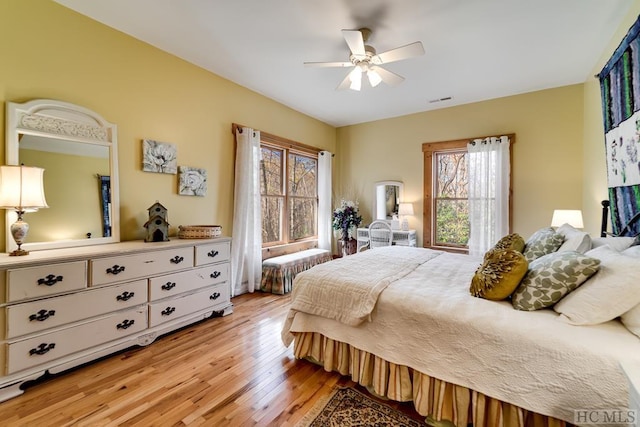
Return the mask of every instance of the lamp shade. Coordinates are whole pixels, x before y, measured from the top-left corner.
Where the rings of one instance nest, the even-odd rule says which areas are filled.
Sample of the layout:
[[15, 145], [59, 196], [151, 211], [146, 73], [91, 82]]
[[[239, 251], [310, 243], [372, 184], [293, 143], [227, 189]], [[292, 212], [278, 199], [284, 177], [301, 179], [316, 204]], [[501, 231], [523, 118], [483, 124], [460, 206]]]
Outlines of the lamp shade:
[[568, 224], [576, 228], [584, 228], [583, 221], [581, 210], [554, 210], [551, 225], [553, 227], [559, 227], [564, 224]]
[[398, 214], [399, 215], [414, 215], [413, 205], [410, 203], [399, 203]]
[[46, 208], [48, 207], [44, 194], [43, 177], [44, 169], [36, 167], [32, 167], [15, 165], [9, 165], [5, 166], [0, 166], [0, 208], [20, 210]]

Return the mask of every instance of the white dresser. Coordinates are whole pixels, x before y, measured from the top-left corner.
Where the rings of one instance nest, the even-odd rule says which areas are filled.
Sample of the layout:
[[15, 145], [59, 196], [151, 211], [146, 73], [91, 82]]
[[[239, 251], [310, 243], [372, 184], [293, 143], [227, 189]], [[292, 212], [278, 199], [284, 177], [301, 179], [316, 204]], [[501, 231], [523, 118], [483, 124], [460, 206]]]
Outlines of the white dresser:
[[232, 313], [230, 269], [230, 238], [222, 237], [214, 239], [183, 240], [177, 239], [167, 242], [146, 243], [141, 241], [124, 242], [105, 245], [31, 252], [28, 256], [15, 257], [0, 253], [0, 402], [22, 393], [21, 386], [25, 381], [36, 379], [46, 372], [56, 373], [134, 345], [149, 345], [160, 335], [200, 320]]
[[[392, 244], [396, 245], [409, 246], [416, 247], [416, 230], [393, 230], [393, 239]], [[366, 245], [369, 239], [369, 228], [357, 228], [357, 251], [359, 251], [362, 247]]]

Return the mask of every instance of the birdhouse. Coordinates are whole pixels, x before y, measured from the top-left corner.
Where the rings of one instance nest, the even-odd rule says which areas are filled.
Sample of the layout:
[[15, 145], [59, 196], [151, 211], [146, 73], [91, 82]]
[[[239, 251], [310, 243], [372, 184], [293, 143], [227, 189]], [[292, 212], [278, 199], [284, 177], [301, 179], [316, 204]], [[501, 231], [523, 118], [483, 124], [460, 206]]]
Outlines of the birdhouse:
[[163, 205], [157, 202], [148, 209], [149, 215], [149, 220], [143, 225], [147, 230], [145, 242], [154, 242], [169, 241], [169, 224], [167, 220], [167, 210]]

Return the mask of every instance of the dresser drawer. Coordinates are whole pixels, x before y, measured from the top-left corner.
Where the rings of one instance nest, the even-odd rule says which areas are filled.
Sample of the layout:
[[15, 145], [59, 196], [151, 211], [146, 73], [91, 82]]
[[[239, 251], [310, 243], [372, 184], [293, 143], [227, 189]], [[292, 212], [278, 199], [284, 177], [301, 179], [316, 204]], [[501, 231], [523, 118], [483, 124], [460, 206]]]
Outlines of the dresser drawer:
[[7, 301], [12, 302], [27, 299], [46, 296], [81, 289], [86, 288], [87, 276], [87, 264], [85, 260], [75, 262], [52, 264], [41, 266], [7, 270]]
[[207, 286], [228, 281], [229, 273], [229, 263], [207, 266], [198, 268], [188, 271], [176, 273], [164, 276], [154, 277], [149, 280], [149, 300], [153, 301], [182, 293], [192, 291]]
[[97, 286], [116, 282], [123, 281], [180, 270], [193, 267], [194, 263], [194, 248], [191, 246], [186, 247], [143, 253], [110, 257], [91, 261], [91, 286]]
[[147, 306], [140, 306], [136, 308], [119, 312], [85, 323], [39, 336], [19, 341], [9, 342], [7, 359], [8, 373], [10, 374], [78, 352], [144, 330], [147, 326]]
[[197, 266], [230, 260], [230, 242], [219, 242], [200, 245], [196, 246], [195, 255], [195, 265]]
[[7, 338], [12, 338], [40, 331], [80, 320], [139, 305], [147, 302], [147, 280], [139, 280], [138, 281], [112, 286], [94, 289], [61, 296], [48, 298], [36, 301], [13, 305], [6, 307], [8, 323]]
[[172, 320], [209, 308], [215, 309], [218, 307], [223, 308], [227, 306], [230, 300], [230, 292], [228, 283], [222, 283], [191, 294], [170, 299], [163, 300], [156, 302], [150, 304], [149, 317], [150, 327], [157, 326], [165, 322]]

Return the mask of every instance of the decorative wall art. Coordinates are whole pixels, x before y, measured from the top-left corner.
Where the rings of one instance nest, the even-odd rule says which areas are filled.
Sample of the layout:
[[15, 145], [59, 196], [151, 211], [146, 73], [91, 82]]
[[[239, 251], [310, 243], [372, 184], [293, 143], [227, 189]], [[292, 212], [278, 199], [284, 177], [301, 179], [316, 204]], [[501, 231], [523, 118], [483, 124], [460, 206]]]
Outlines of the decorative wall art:
[[177, 149], [176, 145], [147, 139], [143, 140], [143, 171], [160, 173], [173, 174], [177, 174]]
[[[600, 82], [605, 136], [608, 186], [613, 234], [618, 234], [640, 209], [640, 163], [639, 159], [640, 143], [640, 18], [633, 25], [598, 76]], [[631, 236], [640, 232], [640, 223], [631, 228]]]
[[180, 166], [179, 169], [179, 194], [182, 195], [205, 196], [207, 189], [207, 173], [205, 169]]

